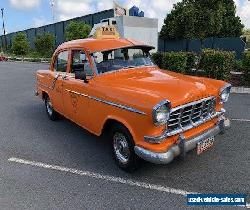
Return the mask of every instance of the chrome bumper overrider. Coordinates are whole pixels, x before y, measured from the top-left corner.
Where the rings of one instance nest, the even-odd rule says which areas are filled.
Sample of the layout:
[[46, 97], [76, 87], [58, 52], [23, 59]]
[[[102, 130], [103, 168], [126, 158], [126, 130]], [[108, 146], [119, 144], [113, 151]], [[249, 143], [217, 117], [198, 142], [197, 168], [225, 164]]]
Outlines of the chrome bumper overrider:
[[167, 164], [171, 162], [174, 158], [175, 157], [180, 155], [184, 156], [186, 152], [190, 151], [190, 150], [194, 149], [199, 141], [204, 140], [210, 137], [210, 136], [214, 136], [220, 133], [224, 133], [224, 130], [230, 127], [230, 120], [223, 117], [222, 116], [217, 124], [217, 125], [210, 129], [196, 136], [186, 140], [183, 134], [179, 134], [179, 142], [181, 142], [177, 145], [172, 146], [168, 151], [161, 153], [153, 152], [149, 150], [147, 150], [138, 146], [135, 146], [134, 150], [137, 155], [143, 159], [150, 162], [157, 164]]

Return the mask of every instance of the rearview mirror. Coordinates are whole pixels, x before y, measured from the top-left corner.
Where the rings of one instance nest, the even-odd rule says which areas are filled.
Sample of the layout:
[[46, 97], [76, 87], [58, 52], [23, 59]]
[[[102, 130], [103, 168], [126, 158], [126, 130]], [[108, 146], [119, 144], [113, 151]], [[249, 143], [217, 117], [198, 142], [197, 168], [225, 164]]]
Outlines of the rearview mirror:
[[88, 83], [87, 76], [86, 77], [86, 72], [84, 71], [75, 71], [75, 79], [79, 79], [85, 81], [83, 82]]

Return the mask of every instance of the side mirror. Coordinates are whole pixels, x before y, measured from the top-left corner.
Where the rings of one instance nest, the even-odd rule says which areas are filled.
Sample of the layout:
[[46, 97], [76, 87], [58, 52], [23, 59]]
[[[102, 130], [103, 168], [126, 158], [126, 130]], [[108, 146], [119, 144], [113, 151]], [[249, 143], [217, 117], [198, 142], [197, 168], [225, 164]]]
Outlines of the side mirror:
[[75, 79], [79, 79], [84, 81], [84, 83], [88, 83], [87, 76], [86, 77], [86, 72], [84, 71], [76, 71], [75, 74]]

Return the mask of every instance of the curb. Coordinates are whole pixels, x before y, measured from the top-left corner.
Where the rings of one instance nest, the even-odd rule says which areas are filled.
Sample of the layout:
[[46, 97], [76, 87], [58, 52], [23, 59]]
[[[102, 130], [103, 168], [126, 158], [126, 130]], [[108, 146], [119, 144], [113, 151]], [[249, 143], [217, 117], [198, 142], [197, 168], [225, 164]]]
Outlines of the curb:
[[250, 94], [250, 88], [244, 87], [233, 87], [232, 86], [231, 93], [244, 94]]

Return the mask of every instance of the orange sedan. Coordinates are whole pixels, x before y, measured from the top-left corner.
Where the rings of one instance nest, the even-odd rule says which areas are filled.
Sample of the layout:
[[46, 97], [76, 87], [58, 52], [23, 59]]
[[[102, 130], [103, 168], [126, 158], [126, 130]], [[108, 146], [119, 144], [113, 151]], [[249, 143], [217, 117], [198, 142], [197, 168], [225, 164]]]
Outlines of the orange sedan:
[[102, 37], [70, 41], [59, 46], [53, 56], [49, 70], [37, 70], [37, 88], [36, 92], [45, 102], [46, 111], [50, 120], [56, 120], [59, 113], [97, 136], [107, 133], [107, 139], [111, 142], [114, 158], [119, 167], [127, 171], [131, 171], [137, 168], [142, 159], [158, 164], [166, 164], [170, 162], [177, 156], [185, 156], [186, 152], [196, 148], [198, 155], [213, 146], [215, 136], [230, 126], [230, 121], [224, 117], [225, 110], [222, 105], [228, 100], [231, 85], [225, 82], [206, 78], [192, 77], [160, 69], [150, 60], [150, 51], [154, 48], [134, 40]]

